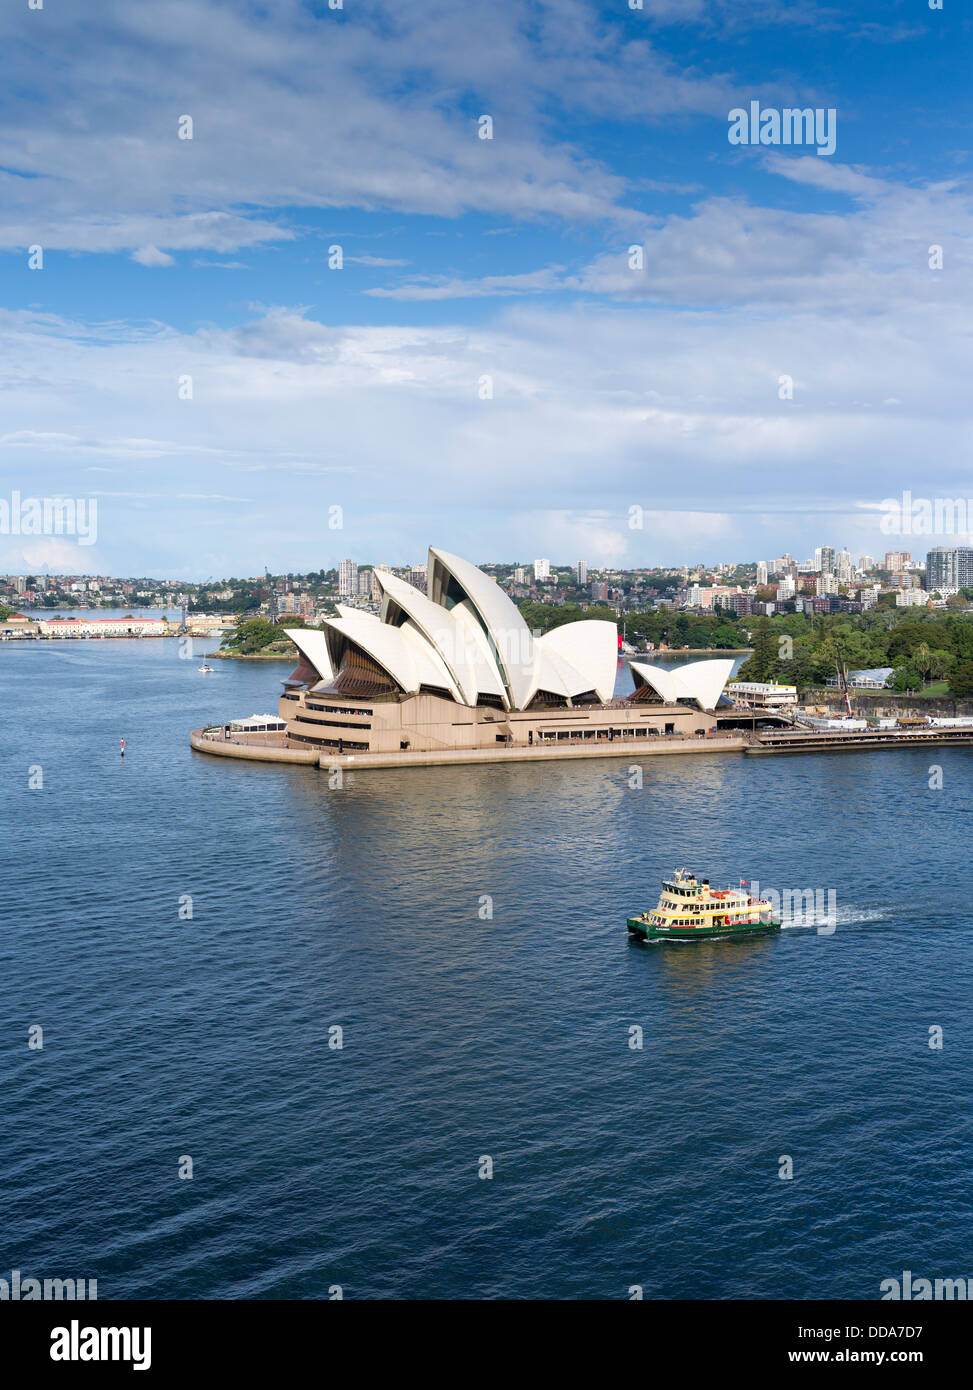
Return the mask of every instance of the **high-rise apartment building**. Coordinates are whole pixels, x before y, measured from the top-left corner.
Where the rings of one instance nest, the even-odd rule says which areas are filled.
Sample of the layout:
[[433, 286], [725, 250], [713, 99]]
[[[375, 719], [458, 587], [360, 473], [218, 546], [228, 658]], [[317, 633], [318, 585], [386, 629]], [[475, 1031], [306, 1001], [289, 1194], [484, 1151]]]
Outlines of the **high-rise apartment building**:
[[956, 591], [963, 587], [973, 586], [973, 548], [965, 547], [943, 547], [934, 548], [928, 552], [926, 562], [925, 588], [927, 592]]
[[358, 592], [358, 567], [355, 561], [348, 559], [340, 562], [338, 573], [338, 584], [339, 596], [346, 597], [356, 596]]
[[835, 568], [835, 551], [833, 547], [825, 546], [815, 548], [815, 563], [816, 569], [821, 575], [834, 573]]
[[579, 560], [577, 568], [577, 579], [579, 587], [587, 584], [588, 572], [587, 562]]
[[550, 577], [550, 562], [546, 559], [535, 559], [534, 566], [534, 577], [535, 581], [547, 579]]

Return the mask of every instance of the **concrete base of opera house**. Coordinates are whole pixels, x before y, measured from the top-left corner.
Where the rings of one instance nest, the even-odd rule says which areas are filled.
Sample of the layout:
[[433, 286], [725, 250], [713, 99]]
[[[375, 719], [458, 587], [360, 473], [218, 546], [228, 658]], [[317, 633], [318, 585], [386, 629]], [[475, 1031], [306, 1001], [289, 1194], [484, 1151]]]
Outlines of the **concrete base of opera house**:
[[695, 735], [662, 735], [636, 743], [630, 739], [583, 741], [527, 745], [504, 744], [496, 747], [419, 751], [413, 750], [343, 753], [287, 746], [284, 734], [265, 733], [252, 735], [238, 734], [227, 740], [221, 735], [195, 729], [190, 736], [191, 746], [197, 751], [213, 755], [262, 762], [301, 764], [327, 770], [337, 767], [350, 770], [361, 769], [543, 761], [627, 756], [632, 761], [648, 755], [689, 754], [745, 751], [749, 743], [744, 734], [738, 732]]

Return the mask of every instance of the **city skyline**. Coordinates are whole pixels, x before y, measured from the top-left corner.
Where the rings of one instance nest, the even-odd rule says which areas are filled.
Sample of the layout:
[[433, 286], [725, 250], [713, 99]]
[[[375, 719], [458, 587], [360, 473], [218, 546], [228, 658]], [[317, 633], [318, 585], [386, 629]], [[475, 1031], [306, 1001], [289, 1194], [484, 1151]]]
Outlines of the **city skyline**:
[[[851, 598], [883, 592], [912, 592], [908, 602], [925, 602], [938, 592], [943, 598], [973, 587], [973, 548], [955, 545], [929, 548], [924, 558], [907, 550], [886, 551], [880, 559], [863, 553], [855, 560], [846, 549], [817, 546], [812, 557], [799, 562], [787, 552], [771, 561], [759, 560], [698, 562], [693, 565], [622, 568], [590, 565], [582, 559], [573, 564], [538, 558], [532, 564], [518, 560], [482, 561], [480, 567], [520, 596], [535, 595], [546, 601], [559, 601], [554, 596], [565, 589], [581, 591], [579, 602], [607, 600], [615, 577], [623, 581], [629, 576], [680, 576], [689, 607], [695, 604], [700, 594], [734, 593], [754, 595], [764, 587], [775, 591], [770, 610], [798, 597], [798, 586], [814, 582], [818, 596], [852, 591]], [[293, 582], [300, 582], [303, 593], [327, 588], [327, 574], [338, 597], [375, 602], [382, 596], [382, 574], [402, 574], [410, 585], [426, 591], [428, 562], [412, 561], [402, 565], [368, 559], [360, 562], [347, 556], [335, 566], [309, 571], [262, 571], [254, 575], [212, 577], [198, 584], [169, 576], [82, 574], [0, 575], [0, 597], [15, 600], [35, 592], [50, 597], [53, 592], [117, 593], [119, 585], [126, 595], [151, 597], [151, 590], [135, 590], [135, 585], [144, 582], [172, 593], [184, 585], [205, 594], [220, 585], [273, 586], [275, 594], [290, 593]], [[231, 587], [214, 596], [229, 599], [238, 592]], [[636, 581], [633, 592], [641, 590], [642, 580]]]

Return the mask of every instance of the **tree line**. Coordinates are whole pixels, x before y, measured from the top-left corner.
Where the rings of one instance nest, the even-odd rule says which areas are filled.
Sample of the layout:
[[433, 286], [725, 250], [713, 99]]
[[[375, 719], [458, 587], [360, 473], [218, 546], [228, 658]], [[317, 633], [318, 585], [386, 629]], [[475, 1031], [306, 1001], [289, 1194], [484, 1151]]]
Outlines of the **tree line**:
[[954, 697], [973, 696], [973, 620], [970, 615], [934, 609], [918, 614], [913, 610], [886, 609], [859, 614], [822, 615], [788, 614], [758, 619], [753, 628], [753, 654], [739, 672], [737, 679], [795, 684], [799, 689], [824, 685], [836, 672], [836, 655], [848, 670], [892, 667], [891, 688], [901, 692], [920, 691], [931, 683], [944, 682]]

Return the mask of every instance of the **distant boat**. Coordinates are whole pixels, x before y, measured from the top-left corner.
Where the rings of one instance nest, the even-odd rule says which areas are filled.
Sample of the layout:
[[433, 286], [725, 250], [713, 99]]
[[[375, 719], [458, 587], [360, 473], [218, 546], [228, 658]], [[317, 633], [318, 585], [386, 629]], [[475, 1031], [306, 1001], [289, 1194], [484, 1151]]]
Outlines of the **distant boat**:
[[205, 662], [198, 668], [197, 668], [199, 672], [204, 673], [211, 673], [215, 671], [215, 668], [214, 668]]

